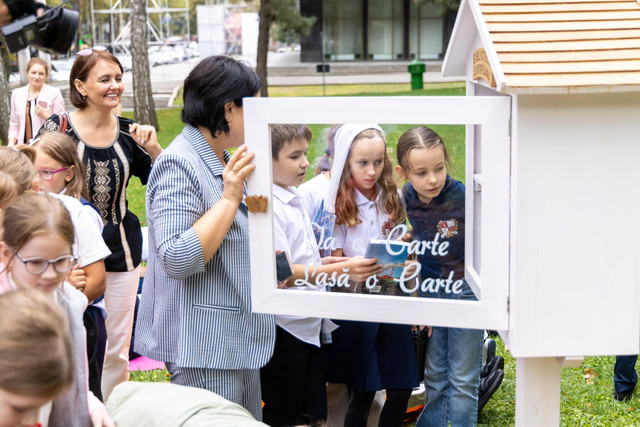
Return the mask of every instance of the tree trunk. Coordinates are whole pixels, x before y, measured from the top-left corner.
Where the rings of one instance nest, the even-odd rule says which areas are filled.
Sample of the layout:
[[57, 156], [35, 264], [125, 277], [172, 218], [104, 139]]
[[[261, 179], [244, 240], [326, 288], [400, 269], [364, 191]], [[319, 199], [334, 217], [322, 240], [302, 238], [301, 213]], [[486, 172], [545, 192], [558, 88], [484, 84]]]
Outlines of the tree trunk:
[[131, 0], [130, 4], [131, 8], [131, 42], [132, 64], [133, 88], [134, 112], [135, 118], [138, 123], [152, 125], [159, 131], [159, 126], [155, 110], [150, 79], [150, 69], [148, 56], [147, 13], [147, 0]]
[[256, 73], [262, 82], [261, 97], [268, 97], [267, 71], [267, 59], [270, 33], [270, 29], [272, 21], [272, 15], [269, 0], [261, 0], [261, 4], [259, 16], [259, 29], [257, 53], [256, 64]]
[[0, 137], [3, 146], [8, 144], [8, 134], [10, 122], [11, 103], [10, 102], [9, 76], [6, 72], [6, 68], [10, 70], [10, 66], [6, 67], [8, 59], [8, 53], [3, 43], [1, 48], [3, 53], [0, 57], [2, 61], [2, 66], [0, 66]]

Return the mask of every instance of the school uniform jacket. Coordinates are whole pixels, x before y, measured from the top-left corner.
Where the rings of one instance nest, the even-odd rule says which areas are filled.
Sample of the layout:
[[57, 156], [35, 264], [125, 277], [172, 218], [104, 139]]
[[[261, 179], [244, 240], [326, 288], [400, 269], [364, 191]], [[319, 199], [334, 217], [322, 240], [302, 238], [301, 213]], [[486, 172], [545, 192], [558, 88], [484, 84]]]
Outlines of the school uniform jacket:
[[272, 356], [275, 339], [275, 323], [272, 315], [251, 313], [248, 219], [246, 205], [242, 203], [224, 240], [211, 260], [205, 265], [203, 250], [193, 225], [199, 219], [221, 198], [223, 190], [222, 165], [214, 152], [199, 131], [188, 125], [155, 162], [149, 181], [146, 200], [150, 255], [147, 267], [135, 333], [135, 351], [153, 359], [173, 363], [181, 367], [235, 370], [261, 368]]
[[[17, 138], [17, 144], [29, 143], [24, 141], [25, 129], [25, 113], [28, 95], [29, 85], [23, 87], [17, 88], [11, 93], [11, 106], [10, 125], [8, 135], [9, 138]], [[65, 105], [64, 100], [59, 89], [50, 85], [44, 84], [39, 94], [36, 99], [39, 101], [46, 101], [51, 114], [62, 114], [65, 110]], [[32, 118], [33, 137], [35, 137], [45, 120], [34, 114]]]

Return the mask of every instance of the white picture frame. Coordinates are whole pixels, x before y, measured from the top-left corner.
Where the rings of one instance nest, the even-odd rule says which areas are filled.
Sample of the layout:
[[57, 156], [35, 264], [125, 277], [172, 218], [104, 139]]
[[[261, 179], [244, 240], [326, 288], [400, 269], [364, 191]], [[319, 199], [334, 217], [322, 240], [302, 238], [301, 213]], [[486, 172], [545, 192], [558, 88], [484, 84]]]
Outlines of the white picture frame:
[[[327, 292], [308, 292], [277, 289], [276, 282], [272, 210], [272, 187], [271, 154], [269, 124], [297, 123], [314, 124], [361, 122], [390, 124], [467, 125], [466, 140], [467, 145], [475, 138], [482, 138], [484, 151], [507, 150], [506, 160], [502, 152], [498, 158], [507, 163], [500, 168], [509, 172], [510, 112], [510, 96], [483, 97], [334, 97], [300, 98], [244, 98], [245, 141], [249, 150], [255, 153], [256, 168], [247, 181], [247, 195], [261, 195], [268, 198], [266, 213], [249, 213], [250, 250], [252, 283], [252, 308], [253, 312], [365, 321], [503, 330], [508, 330], [508, 305], [509, 289], [508, 276], [509, 230], [509, 179], [500, 173], [488, 174], [483, 179], [482, 191], [486, 191], [493, 206], [484, 206], [486, 213], [481, 216], [483, 223], [492, 218], [491, 211], [496, 210], [498, 221], [491, 220], [489, 225], [495, 226], [497, 221], [499, 229], [490, 231], [481, 224], [473, 224], [470, 230], [476, 229], [476, 240], [483, 239], [479, 246], [484, 251], [490, 251], [504, 261], [504, 271], [494, 268], [487, 272], [492, 277], [486, 277], [480, 265], [473, 269], [472, 287], [481, 298], [477, 301], [468, 301]], [[467, 204], [469, 192], [474, 192], [472, 175], [467, 177]], [[488, 235], [497, 236], [485, 245], [482, 230]], [[474, 206], [467, 206], [467, 217], [473, 210]], [[474, 237], [467, 227], [466, 239]], [[491, 165], [484, 163], [484, 172]]]

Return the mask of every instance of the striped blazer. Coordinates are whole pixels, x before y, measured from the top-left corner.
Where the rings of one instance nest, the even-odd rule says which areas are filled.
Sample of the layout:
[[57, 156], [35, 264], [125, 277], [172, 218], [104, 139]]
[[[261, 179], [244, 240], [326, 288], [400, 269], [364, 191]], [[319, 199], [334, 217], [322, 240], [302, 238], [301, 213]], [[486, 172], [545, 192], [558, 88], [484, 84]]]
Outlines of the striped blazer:
[[275, 339], [275, 323], [272, 315], [251, 313], [248, 219], [246, 204], [241, 204], [232, 225], [220, 247], [211, 260], [205, 265], [202, 247], [193, 226], [221, 197], [223, 191], [222, 164], [200, 132], [189, 124], [155, 162], [149, 179], [146, 202], [150, 252], [135, 331], [135, 351], [156, 360], [174, 363], [180, 367], [236, 370], [261, 368], [272, 356]]

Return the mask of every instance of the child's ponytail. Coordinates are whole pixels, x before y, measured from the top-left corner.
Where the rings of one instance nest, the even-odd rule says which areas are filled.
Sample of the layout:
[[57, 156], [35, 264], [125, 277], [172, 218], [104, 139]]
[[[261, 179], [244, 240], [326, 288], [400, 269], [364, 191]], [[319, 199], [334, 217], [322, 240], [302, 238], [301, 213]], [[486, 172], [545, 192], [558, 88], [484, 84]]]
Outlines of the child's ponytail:
[[18, 184], [13, 176], [3, 171], [0, 171], [0, 209], [5, 207], [10, 201], [22, 193], [22, 190]]
[[327, 147], [316, 168], [315, 174], [318, 175], [324, 172], [331, 170], [331, 165], [330, 158], [334, 158], [335, 152], [335, 137], [338, 130], [343, 124], [339, 124], [331, 127], [327, 134]]
[[[18, 195], [32, 188], [35, 177], [35, 171], [30, 156], [32, 154], [33, 148], [22, 146], [18, 149], [11, 147], [0, 147], [0, 172], [7, 174], [13, 178], [14, 184], [12, 184], [7, 180], [2, 180], [9, 185], [17, 185]], [[0, 187], [0, 192], [4, 189]]]

